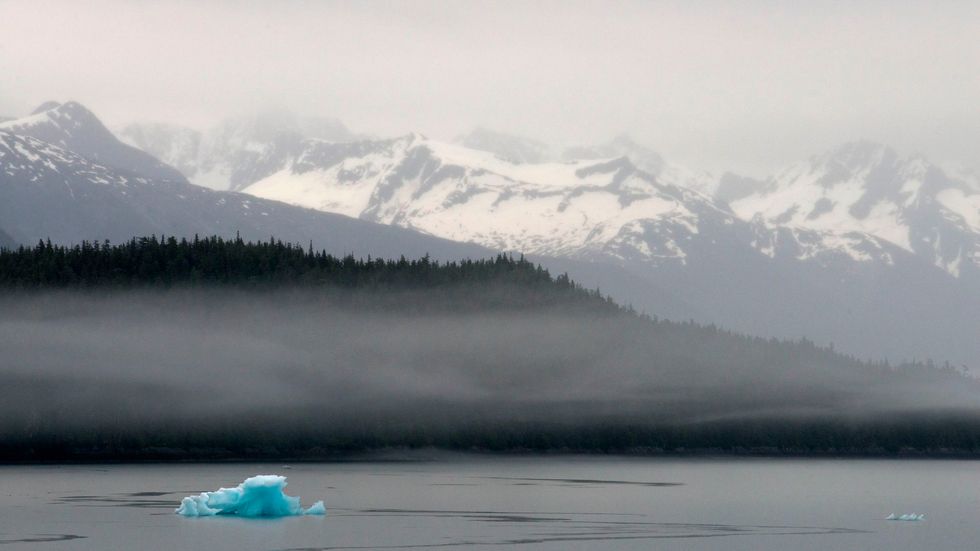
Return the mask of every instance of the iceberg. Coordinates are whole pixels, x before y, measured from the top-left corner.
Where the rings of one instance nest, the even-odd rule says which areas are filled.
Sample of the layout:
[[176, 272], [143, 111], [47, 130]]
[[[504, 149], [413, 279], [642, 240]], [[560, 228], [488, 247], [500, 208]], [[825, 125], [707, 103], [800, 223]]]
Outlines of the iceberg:
[[216, 491], [204, 492], [199, 495], [184, 497], [175, 513], [185, 516], [192, 517], [223, 515], [235, 515], [243, 517], [277, 517], [303, 515], [325, 515], [325, 507], [323, 501], [318, 501], [308, 508], [302, 508], [300, 498], [286, 495], [283, 490], [287, 484], [285, 475], [259, 475], [248, 478], [234, 488], [221, 488]]
[[895, 513], [891, 513], [885, 520], [908, 521], [919, 521], [924, 520], [925, 516], [924, 514], [918, 514], [912, 513], [897, 515]]

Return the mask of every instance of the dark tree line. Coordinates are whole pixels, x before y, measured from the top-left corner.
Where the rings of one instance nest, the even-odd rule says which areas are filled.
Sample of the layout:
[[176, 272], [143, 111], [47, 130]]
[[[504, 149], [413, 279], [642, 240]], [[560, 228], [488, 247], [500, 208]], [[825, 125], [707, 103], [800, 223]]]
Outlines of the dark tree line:
[[320, 285], [350, 288], [428, 288], [456, 284], [503, 282], [544, 291], [568, 293], [582, 297], [602, 298], [603, 302], [612, 303], [598, 292], [582, 290], [565, 273], [554, 279], [548, 271], [524, 259], [501, 255], [488, 259], [439, 262], [426, 257], [409, 260], [403, 257], [396, 260], [333, 256], [324, 251], [271, 239], [264, 242], [247, 242], [239, 237], [227, 240], [216, 236], [193, 239], [151, 236], [136, 238], [122, 244], [87, 242], [72, 246], [60, 246], [44, 240], [34, 246], [0, 250], [0, 287], [22, 289], [163, 286], [230, 284], [249, 286]]
[[[106, 400], [77, 412], [51, 396], [71, 396], [87, 389], [102, 397], [108, 381], [82, 378], [86, 366], [80, 361], [77, 379], [68, 381], [21, 375], [14, 360], [0, 356], [0, 460], [224, 458], [270, 459], [276, 457], [319, 458], [347, 451], [394, 447], [436, 446], [456, 449], [666, 453], [875, 454], [980, 455], [980, 416], [975, 406], [907, 410], [886, 408], [889, 396], [916, 396], [923, 391], [980, 395], [979, 383], [948, 365], [861, 361], [804, 339], [793, 341], [747, 337], [716, 327], [651, 318], [620, 307], [596, 290], [584, 290], [564, 274], [556, 277], [522, 258], [501, 255], [488, 259], [438, 263], [429, 258], [390, 260], [334, 256], [312, 248], [273, 240], [256, 243], [216, 237], [186, 239], [145, 237], [119, 244], [96, 243], [62, 246], [46, 243], [0, 251], [0, 295], [28, 295], [27, 307], [52, 312], [30, 293], [49, 290], [192, 288], [196, 289], [231, 288], [254, 290], [303, 289], [298, 293], [259, 297], [288, 311], [295, 301], [313, 305], [341, 316], [364, 309], [414, 323], [419, 308], [441, 310], [527, 309], [518, 315], [559, 313], [563, 323], [550, 334], [571, 333], [552, 342], [575, 348], [575, 355], [535, 355], [538, 343], [499, 337], [500, 354], [487, 355], [463, 346], [415, 351], [415, 360], [485, 374], [534, 372], [563, 374], [596, 373], [596, 383], [628, 377], [644, 390], [604, 408], [578, 402], [546, 404], [517, 411], [508, 406], [413, 402], [374, 412], [376, 419], [338, 420], [329, 403], [253, 417], [243, 426], [238, 416], [186, 423], [178, 408], [172, 417], [156, 418], [139, 407]], [[181, 401], [181, 395], [136, 386], [118, 396], [135, 396], [135, 404]], [[292, 342], [289, 328], [261, 327], [270, 342]], [[92, 422], [79, 422], [90, 410], [104, 412]], [[835, 410], [842, 402], [860, 410]], [[406, 357], [381, 358], [395, 365]]]

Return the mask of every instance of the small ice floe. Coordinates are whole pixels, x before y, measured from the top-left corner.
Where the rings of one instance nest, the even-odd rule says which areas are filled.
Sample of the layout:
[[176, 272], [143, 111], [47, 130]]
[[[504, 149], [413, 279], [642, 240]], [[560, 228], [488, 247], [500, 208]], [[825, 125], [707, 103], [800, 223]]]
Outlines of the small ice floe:
[[897, 515], [895, 513], [891, 513], [885, 520], [906, 521], [920, 521], [925, 519], [925, 514], [918, 514], [913, 512], [912, 513]]
[[324, 501], [318, 501], [310, 507], [305, 509], [301, 507], [300, 498], [286, 495], [283, 490], [286, 485], [286, 477], [278, 475], [257, 475], [249, 478], [234, 488], [224, 488], [211, 492], [204, 492], [199, 495], [185, 497], [175, 512], [181, 515], [190, 517], [224, 515], [235, 515], [245, 517], [278, 517], [300, 515], [325, 515]]

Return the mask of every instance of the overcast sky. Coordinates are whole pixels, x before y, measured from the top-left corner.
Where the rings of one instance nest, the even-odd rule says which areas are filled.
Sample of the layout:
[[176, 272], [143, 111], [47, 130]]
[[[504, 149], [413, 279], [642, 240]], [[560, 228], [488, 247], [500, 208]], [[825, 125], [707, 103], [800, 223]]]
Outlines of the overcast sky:
[[80, 100], [113, 126], [135, 120], [162, 120], [198, 126], [272, 105], [339, 118], [355, 131], [383, 136], [415, 131], [448, 140], [478, 124], [563, 145], [593, 143], [625, 131], [678, 163], [714, 170], [731, 169], [757, 175], [849, 140], [864, 138], [890, 143], [904, 152], [920, 152], [940, 161], [980, 166], [980, 2], [605, 2], [537, 1], [287, 2], [0, 1], [0, 114], [20, 115], [46, 99]]

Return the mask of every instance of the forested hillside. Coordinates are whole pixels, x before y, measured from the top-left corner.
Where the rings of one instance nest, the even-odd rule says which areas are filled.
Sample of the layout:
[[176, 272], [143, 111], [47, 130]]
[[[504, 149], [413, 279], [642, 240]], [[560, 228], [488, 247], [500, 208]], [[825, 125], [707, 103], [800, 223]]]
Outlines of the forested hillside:
[[522, 259], [506, 257], [459, 262], [343, 258], [277, 241], [254, 243], [210, 237], [188, 240], [149, 237], [117, 245], [84, 243], [70, 248], [43, 243], [0, 253], [0, 384], [10, 391], [0, 407], [0, 456], [9, 460], [323, 457], [353, 451], [393, 447], [433, 446], [458, 449], [748, 453], [913, 454], [980, 454], [980, 386], [949, 364], [863, 362], [805, 340], [783, 341], [747, 337], [709, 326], [670, 322], [638, 314]]

